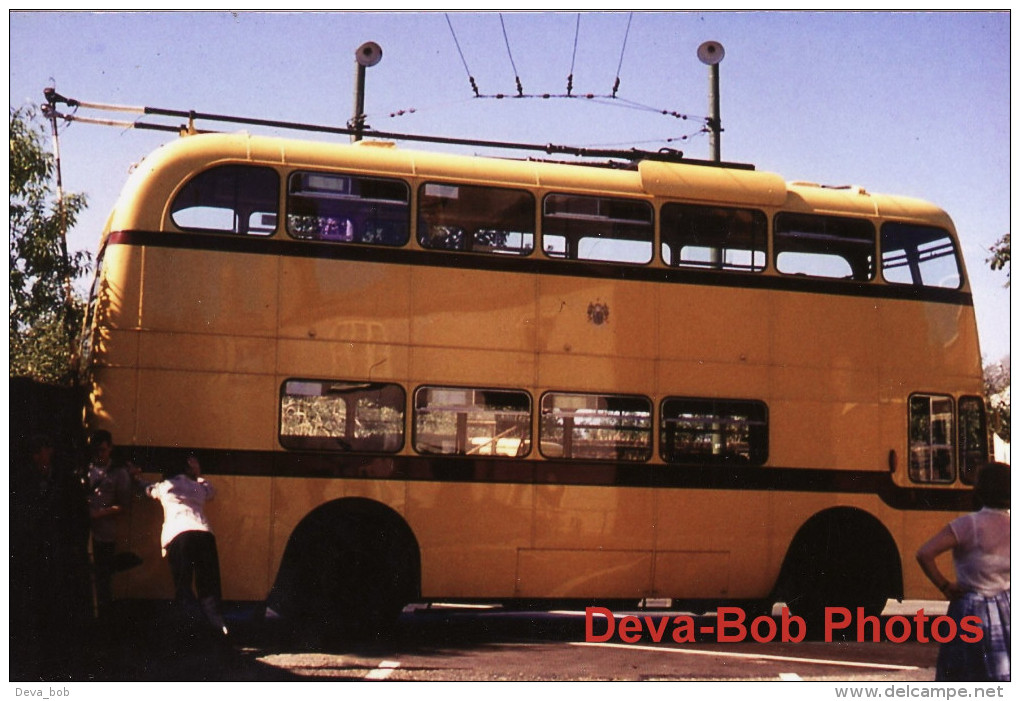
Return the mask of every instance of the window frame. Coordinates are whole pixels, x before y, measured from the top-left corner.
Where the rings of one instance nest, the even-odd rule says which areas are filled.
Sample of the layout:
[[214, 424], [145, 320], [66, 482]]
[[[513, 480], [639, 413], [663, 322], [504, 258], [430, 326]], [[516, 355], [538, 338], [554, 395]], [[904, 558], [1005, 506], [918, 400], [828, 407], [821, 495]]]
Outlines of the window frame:
[[[964, 284], [964, 267], [961, 263], [961, 254], [959, 244], [948, 229], [935, 225], [893, 220], [883, 221], [879, 232], [880, 260], [882, 280], [891, 285], [929, 289], [961, 290]], [[951, 248], [952, 261], [955, 267], [956, 286], [925, 284], [923, 272], [928, 268], [921, 268], [921, 258], [924, 254], [944, 249], [947, 243]], [[887, 259], [886, 255], [888, 238], [892, 238], [894, 234], [891, 230], [896, 227], [909, 228], [941, 232], [945, 236], [930, 239], [913, 247], [914, 255], [908, 252], [906, 246], [890, 246], [891, 251], [901, 251], [901, 255]], [[893, 279], [886, 275], [886, 271], [904, 266], [908, 268], [911, 280], [909, 282]], [[939, 246], [932, 250], [921, 252], [921, 245], [941, 242]], [[887, 260], [898, 261], [901, 257], [906, 261], [895, 265], [887, 265]], [[899, 236], [904, 237], [902, 231]]]
[[[878, 261], [878, 233], [872, 220], [862, 217], [782, 210], [775, 213], [772, 220], [772, 263], [776, 272], [784, 276], [843, 282], [872, 283], [876, 280]], [[813, 250], [801, 250], [782, 245], [786, 241], [804, 241], [813, 239], [820, 241], [827, 239], [835, 241], [844, 240], [847, 246], [860, 246], [863, 251], [866, 246], [868, 253], [868, 269], [866, 278], [859, 277], [851, 259], [840, 254], [819, 249]], [[850, 269], [850, 275], [823, 274], [819, 272], [808, 272], [785, 269], [780, 266], [780, 257], [786, 253], [807, 257], [811, 260], [817, 260], [836, 258], [844, 262]], [[858, 240], [848, 237], [842, 237], [824, 232], [807, 231], [805, 226], [793, 226], [792, 222], [781, 229], [781, 225], [788, 219], [795, 220], [799, 218], [815, 220], [824, 224], [828, 223], [867, 227], [870, 233], [869, 241]]]
[[[934, 392], [914, 392], [909, 395], [907, 402], [907, 471], [909, 479], [915, 484], [936, 485], [952, 484], [957, 480], [959, 472], [957, 430], [957, 407], [955, 398], [950, 394]], [[915, 470], [914, 412], [913, 405], [916, 399], [928, 399], [927, 429], [930, 440], [925, 444], [918, 441], [917, 445], [925, 445], [921, 450], [929, 451], [925, 465], [918, 464], [921, 469]], [[952, 424], [945, 432], [948, 443], [936, 443], [933, 437], [936, 423], [932, 418], [938, 415], [950, 417]], [[935, 480], [935, 459], [939, 452], [945, 453], [949, 459], [949, 476]], [[933, 410], [933, 400], [948, 401], [950, 410], [937, 415]], [[923, 477], [927, 473], [929, 478]]]
[[[670, 201], [663, 203], [659, 209], [659, 257], [663, 264], [672, 269], [699, 270], [753, 274], [763, 273], [768, 267], [769, 255], [769, 222], [768, 215], [760, 209], [716, 204], [700, 204]], [[682, 260], [678, 257], [685, 246], [678, 246], [674, 252], [674, 244], [683, 242], [673, 219], [675, 210], [684, 210], [690, 213], [699, 212], [703, 215], [710, 213], [728, 213], [731, 219], [741, 214], [748, 214], [752, 217], [750, 222], [752, 245], [760, 243], [760, 248], [740, 248], [717, 246], [700, 246], [700, 248], [722, 251], [722, 261], [708, 261]], [[732, 251], [750, 255], [751, 262], [749, 266], [725, 262], [726, 251]], [[760, 252], [762, 259], [760, 265], [755, 264], [755, 257]], [[669, 251], [669, 261], [666, 257], [667, 247]], [[670, 232], [666, 233], [669, 225]]]
[[[402, 451], [406, 442], [407, 426], [407, 394], [405, 389], [400, 383], [388, 382], [292, 377], [283, 381], [280, 386], [278, 405], [278, 441], [281, 447], [291, 450], [357, 454], [395, 454]], [[360, 386], [379, 392], [388, 391], [400, 394], [400, 402], [391, 402], [383, 406], [392, 409], [399, 409], [399, 419], [391, 422], [395, 426], [400, 426], [399, 439], [394, 445], [386, 446], [388, 437], [396, 434], [383, 432], [382, 441], [384, 447], [376, 449], [360, 447], [351, 440], [358, 424], [349, 422], [350, 408], [345, 401], [344, 426], [344, 436], [324, 435], [305, 435], [293, 433], [284, 434], [285, 399], [289, 397], [328, 397], [330, 393], [310, 394], [287, 393], [287, 387], [292, 383], [298, 383], [346, 386], [349, 392], [355, 390]], [[362, 397], [355, 394], [355, 408]], [[357, 412], [353, 416], [357, 421]]]
[[[524, 258], [533, 255], [539, 236], [536, 221], [537, 202], [534, 192], [526, 188], [433, 180], [423, 180], [417, 187], [413, 214], [416, 225], [415, 240], [423, 250], [515, 257]], [[457, 188], [457, 199], [461, 198], [461, 190], [467, 193], [485, 191], [519, 195], [517, 203], [509, 203], [515, 206], [523, 205], [529, 209], [528, 216], [522, 216], [520, 222], [501, 222], [494, 220], [489, 228], [476, 228], [470, 232], [460, 224], [469, 220], [468, 213], [454, 212], [460, 219], [453, 224], [430, 224], [425, 206], [426, 198], [443, 199], [441, 195], [430, 195], [425, 191], [429, 188]], [[521, 235], [521, 247], [492, 247], [488, 250], [474, 248], [479, 245], [476, 236], [489, 232]], [[455, 227], [460, 229], [461, 242], [456, 246], [434, 245], [430, 243], [431, 237], [429, 233], [433, 226]], [[514, 230], [497, 227], [500, 223], [523, 224], [526, 218], [529, 229]], [[530, 236], [530, 248], [524, 248], [525, 239]]]
[[[769, 458], [770, 417], [767, 403], [757, 399], [674, 396], [667, 396], [659, 403], [659, 456], [666, 464], [687, 464], [759, 467], [766, 465]], [[733, 418], [737, 407], [742, 407], [748, 415], [746, 422], [748, 426], [748, 447], [746, 460], [738, 459], [738, 454], [725, 452], [719, 455], [694, 452], [682, 453], [675, 448], [669, 450], [667, 444], [667, 422], [681, 423], [678, 415], [689, 414], [714, 415], [720, 419]], [[731, 421], [716, 431], [692, 429], [689, 433], [722, 436], [724, 449], [730, 428], [735, 422]], [[690, 409], [686, 412], [678, 412], [667, 407], [671, 403], [686, 403]], [[705, 424], [705, 419], [690, 422]], [[725, 413], [724, 409], [732, 409]], [[720, 421], [711, 423], [726, 423]]]
[[[652, 400], [646, 395], [576, 391], [549, 390], [542, 393], [539, 402], [538, 416], [539, 420], [539, 452], [545, 458], [551, 460], [639, 463], [648, 463], [654, 455], [654, 406]], [[647, 437], [647, 443], [643, 449], [623, 443], [617, 443], [609, 448], [618, 452], [615, 456], [603, 456], [577, 455], [574, 449], [575, 440], [574, 431], [587, 429], [594, 430], [623, 431], [634, 430], [620, 425], [607, 427], [597, 422], [589, 426], [576, 427], [571, 416], [569, 420], [569, 433], [567, 419], [560, 424], [562, 435], [558, 456], [544, 446], [556, 445], [547, 434], [546, 423], [547, 412], [551, 417], [558, 407], [553, 406], [552, 411], [546, 412], [546, 400], [552, 397], [569, 397], [601, 400], [608, 400], [606, 408], [585, 409], [596, 413], [591, 416], [598, 418], [600, 414], [609, 414], [608, 401], [638, 401], [647, 406], [648, 430], [642, 431]], [[621, 451], [634, 450], [641, 449], [641, 453], [634, 452], [632, 457], [621, 456]]]
[[[961, 395], [956, 401], [957, 420], [956, 418], [958, 461], [957, 465], [960, 481], [969, 485], [973, 485], [979, 468], [990, 459], [991, 452], [989, 443], [990, 437], [988, 426], [988, 413], [985, 398], [975, 395]], [[975, 445], [971, 446], [970, 438], [967, 434], [964, 419], [964, 404], [976, 404], [979, 408], [977, 415], [979, 419], [975, 441]]]
[[[281, 175], [276, 169], [269, 166], [246, 163], [229, 162], [214, 165], [194, 173], [181, 183], [169, 201], [166, 216], [172, 225], [181, 231], [236, 236], [272, 237], [280, 231], [281, 207], [280, 199]], [[178, 207], [180, 200], [190, 193], [189, 188], [200, 188], [199, 180], [212, 174], [230, 169], [242, 173], [251, 173], [260, 172], [264, 175], [272, 175], [275, 180], [273, 190], [272, 211], [252, 210], [248, 215], [248, 225], [241, 227], [238, 206], [240, 199], [238, 194], [243, 191], [249, 191], [253, 188], [245, 188], [237, 183], [239, 176], [234, 175], [233, 224], [231, 230], [209, 226], [184, 225], [176, 218], [179, 213], [198, 207], [231, 211], [229, 207], [221, 207], [210, 204], [201, 204], [197, 198], [201, 193], [195, 194], [197, 204]], [[261, 212], [263, 215], [270, 214], [275, 218], [271, 231], [251, 231], [251, 217]], [[269, 199], [260, 204], [269, 204]]]
[[[656, 260], [656, 214], [653, 201], [638, 197], [607, 195], [597, 195], [558, 191], [552, 191], [544, 194], [541, 199], [540, 217], [541, 221], [541, 249], [545, 259], [579, 261], [620, 265], [648, 266]], [[641, 227], [647, 226], [647, 239], [630, 236], [604, 236], [600, 233], [585, 235], [583, 231], [574, 242], [579, 250], [581, 242], [591, 239], [610, 243], [617, 242], [647, 243], [649, 247], [648, 258], [642, 261], [635, 261], [617, 257], [580, 256], [578, 251], [570, 251], [572, 237], [565, 233], [549, 233], [551, 227], [546, 223], [551, 220], [565, 222], [590, 222], [608, 224], [612, 230], [615, 225]], [[555, 198], [569, 198], [575, 200], [639, 207], [647, 211], [648, 221], [618, 217], [614, 218], [608, 214], [601, 216], [590, 216], [585, 213], [548, 213], [548, 203]], [[555, 237], [564, 239], [564, 254], [553, 253], [547, 243], [548, 237]], [[569, 224], [563, 224], [564, 230]]]
[[[417, 386], [411, 395], [411, 445], [414, 452], [420, 455], [449, 458], [472, 458], [480, 456], [498, 459], [518, 459], [526, 457], [532, 453], [532, 438], [534, 422], [534, 399], [528, 391], [518, 388], [482, 387], [459, 385], [425, 384]], [[471, 413], [482, 414], [488, 413], [495, 415], [501, 413], [498, 409], [490, 409], [477, 404], [459, 406], [466, 411], [445, 411], [455, 414], [456, 432], [453, 436], [454, 450], [450, 452], [441, 449], [433, 450], [424, 449], [420, 442], [421, 429], [420, 418], [423, 413], [440, 412], [445, 407], [458, 405], [441, 405], [437, 408], [423, 412], [419, 402], [420, 394], [429, 390], [454, 393], [459, 392], [498, 393], [519, 396], [527, 401], [527, 424], [516, 450], [512, 455], [498, 452], [501, 436], [495, 434], [488, 443], [481, 443], [476, 447], [468, 447], [472, 437], [469, 432]], [[492, 452], [488, 453], [480, 452], [483, 445], [492, 445]], [[498, 417], [494, 416], [493, 425], [498, 424]]]
[[[393, 248], [405, 247], [411, 238], [411, 222], [413, 206], [411, 184], [402, 178], [370, 175], [356, 173], [299, 168], [291, 171], [287, 175], [285, 198], [285, 229], [288, 236], [294, 240], [346, 245], [362, 245], [383, 246]], [[291, 223], [291, 217], [313, 217], [320, 220], [327, 219], [338, 220], [342, 217], [324, 217], [317, 214], [294, 214], [294, 200], [303, 198], [312, 202], [325, 201], [357, 203], [353, 209], [355, 214], [363, 214], [358, 210], [358, 205], [368, 208], [374, 203], [392, 206], [396, 211], [402, 208], [403, 217], [401, 223], [403, 237], [401, 241], [394, 243], [383, 241], [364, 240], [364, 236], [358, 239], [352, 231], [352, 239], [334, 238], [321, 235], [313, 236], [303, 236], [296, 233]], [[356, 195], [337, 192], [329, 194], [325, 190], [319, 198], [314, 194], [304, 194], [292, 190], [295, 178], [306, 177], [348, 179], [352, 182], [351, 192], [355, 183], [374, 182], [403, 187], [405, 197], [404, 201], [362, 197], [360, 193]], [[348, 223], [352, 219], [347, 217]]]

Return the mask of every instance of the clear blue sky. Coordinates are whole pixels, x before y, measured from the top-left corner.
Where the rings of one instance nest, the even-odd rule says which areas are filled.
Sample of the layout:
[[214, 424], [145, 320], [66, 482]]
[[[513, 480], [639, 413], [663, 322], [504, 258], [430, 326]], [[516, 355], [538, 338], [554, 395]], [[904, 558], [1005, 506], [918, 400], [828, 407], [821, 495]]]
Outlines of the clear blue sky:
[[[620, 75], [619, 98], [650, 107], [698, 116], [707, 114], [707, 70], [695, 57], [699, 43], [715, 39], [726, 47], [721, 69], [722, 156], [794, 180], [860, 185], [871, 191], [922, 197], [946, 209], [956, 222], [974, 292], [984, 357], [993, 362], [1010, 352], [1009, 297], [1005, 275], [987, 268], [988, 248], [1010, 229], [1010, 34], [1008, 13], [634, 13], [606, 13], [582, 13], [575, 52], [576, 13], [519, 13], [499, 14], [455, 13], [449, 16], [468, 67], [466, 71], [444, 13], [128, 13], [16, 12], [10, 14], [10, 106], [39, 103], [46, 86], [83, 101], [152, 106], [343, 126], [351, 115], [355, 48], [369, 39], [383, 46], [383, 61], [368, 70], [366, 110], [371, 127], [387, 131], [589, 146], [677, 147], [696, 158], [709, 157], [707, 137], [667, 142], [697, 132], [697, 124], [649, 111], [577, 100], [473, 100], [468, 70], [484, 94], [515, 93], [514, 67], [526, 94], [563, 93], [573, 63], [574, 92], [607, 95]], [[71, 249], [92, 249], [130, 166], [171, 134], [75, 124], [61, 138], [65, 189], [88, 194], [90, 206], [71, 236]], [[391, 118], [390, 113], [413, 109], [414, 113]]]

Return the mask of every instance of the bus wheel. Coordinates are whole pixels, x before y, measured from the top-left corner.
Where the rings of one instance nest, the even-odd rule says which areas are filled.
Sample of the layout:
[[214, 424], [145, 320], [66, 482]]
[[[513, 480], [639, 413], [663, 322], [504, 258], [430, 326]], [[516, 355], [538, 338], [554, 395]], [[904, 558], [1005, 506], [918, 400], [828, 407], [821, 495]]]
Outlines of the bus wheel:
[[804, 618], [809, 633], [821, 635], [827, 611], [839, 607], [846, 608], [855, 619], [859, 607], [865, 615], [880, 615], [888, 599], [902, 597], [902, 568], [895, 543], [883, 525], [872, 516], [858, 509], [847, 507], [837, 507], [816, 514], [801, 527], [790, 546], [783, 564], [777, 589], [777, 598], [786, 602], [792, 613]]
[[410, 529], [400, 516], [386, 506], [368, 499], [347, 498], [320, 506], [299, 523], [288, 542], [268, 607], [287, 618], [314, 628], [322, 636], [379, 634], [395, 623], [405, 605], [419, 598], [420, 582], [420, 557], [417, 543]]

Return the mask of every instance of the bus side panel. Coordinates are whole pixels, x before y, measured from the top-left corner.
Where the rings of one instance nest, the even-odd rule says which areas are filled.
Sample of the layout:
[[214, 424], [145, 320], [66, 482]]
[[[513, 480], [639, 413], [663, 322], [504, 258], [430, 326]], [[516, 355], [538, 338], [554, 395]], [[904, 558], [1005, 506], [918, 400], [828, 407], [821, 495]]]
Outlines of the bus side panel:
[[409, 377], [410, 349], [405, 345], [374, 343], [340, 343], [315, 339], [281, 339], [277, 344], [279, 361], [277, 368], [279, 385], [289, 378], [353, 380], [404, 380]]
[[538, 383], [540, 387], [558, 390], [586, 391], [611, 394], [632, 394], [639, 393], [651, 396], [655, 389], [655, 362], [649, 359], [630, 359], [625, 362], [615, 362], [611, 357], [603, 357], [550, 352], [538, 355]]
[[[653, 339], [657, 329], [658, 307], [653, 285], [606, 279], [571, 278], [555, 276], [540, 276], [538, 282], [538, 300], [539, 328], [537, 336], [537, 351], [541, 353], [567, 353], [613, 358], [625, 366], [630, 358], [654, 359], [657, 348]], [[625, 392], [624, 387], [609, 382], [602, 389], [617, 388]]]
[[139, 370], [137, 401], [138, 405], [137, 442], [142, 445], [194, 448], [214, 448], [226, 445], [240, 449], [272, 450], [276, 442], [277, 410], [276, 402], [267, 402], [265, 398], [277, 396], [278, 388], [272, 375], [257, 376], [209, 372], [150, 370]]
[[[910, 512], [903, 511], [889, 515], [888, 523], [900, 526], [896, 540], [903, 566], [904, 590], [904, 598], [943, 602], [945, 597], [924, 574], [916, 560], [917, 550], [930, 538], [960, 514], [942, 512], [928, 513], [918, 511]], [[953, 572], [953, 566], [951, 558], [948, 554], [943, 554], [940, 564], [944, 572]]]
[[415, 346], [409, 350], [411, 359], [410, 364], [411, 377], [419, 380], [418, 384], [472, 385], [481, 388], [497, 387], [526, 388], [534, 382], [536, 356], [530, 353], [454, 348], [434, 348]]
[[525, 598], [556, 598], [579, 599], [620, 598], [641, 599], [651, 593], [652, 552], [648, 550], [633, 551], [565, 549], [535, 550], [528, 549], [520, 552], [517, 596]]
[[[655, 491], [646, 488], [620, 487], [613, 488], [542, 485], [536, 487], [533, 548], [521, 551], [519, 556], [517, 596], [526, 597], [577, 598], [617, 597], [640, 598], [652, 593], [652, 565], [655, 534]], [[625, 465], [614, 469], [625, 470]]]
[[749, 491], [663, 490], [656, 490], [657, 516], [655, 535], [656, 553], [655, 596], [681, 598], [754, 598], [766, 596], [771, 588], [768, 573], [779, 570], [771, 546], [773, 495]]
[[334, 342], [406, 345], [410, 342], [411, 270], [405, 266], [363, 263], [310, 258], [281, 258], [280, 263], [280, 277], [278, 334], [281, 339], [296, 339]]
[[872, 338], [878, 321], [877, 305], [870, 299], [846, 296], [831, 296], [820, 306], [816, 294], [774, 294], [771, 298], [773, 360], [772, 387], [770, 406], [770, 450], [772, 464], [793, 467], [857, 470], [885, 470], [887, 462], [879, 445], [879, 381], [877, 349], [867, 339]]
[[[771, 332], [772, 316], [768, 311], [773, 293], [755, 289], [666, 284], [655, 286], [660, 308], [658, 319], [658, 355], [661, 359], [732, 364], [733, 367], [748, 366], [764, 368], [771, 364], [772, 356]], [[748, 396], [738, 393], [730, 396]]]
[[661, 360], [658, 365], [657, 378], [659, 400], [670, 396], [735, 398], [767, 401], [771, 392], [771, 369], [765, 366], [740, 363], [687, 360]]
[[770, 450], [773, 466], [884, 471], [887, 467], [886, 456], [879, 445], [880, 425], [879, 397], [876, 371], [837, 368], [823, 369], [778, 367], [774, 371], [770, 407]]
[[414, 347], [473, 349], [486, 349], [510, 352], [518, 351], [531, 352], [535, 345], [534, 302], [536, 281], [533, 276], [517, 274], [450, 268], [419, 267], [412, 270], [411, 309], [411, 342]]
[[163, 332], [152, 331], [141, 334], [139, 342], [139, 357], [144, 359], [143, 366], [168, 370], [188, 370], [202, 372], [214, 372], [238, 375], [254, 374], [259, 375], [272, 375], [276, 366], [276, 342], [272, 338], [251, 336], [196, 334], [184, 332]]
[[[102, 277], [97, 291], [95, 324], [102, 330], [111, 329], [138, 329], [142, 290], [140, 283], [145, 257], [143, 249], [125, 245], [108, 245], [104, 250], [100, 273]], [[102, 345], [103, 336], [96, 340], [96, 346]], [[97, 361], [101, 362], [101, 356], [97, 356]]]
[[458, 483], [409, 482], [407, 486], [406, 518], [418, 541], [421, 551], [422, 594], [426, 598], [446, 597], [509, 598], [515, 595], [516, 560], [518, 549], [526, 548], [532, 543], [533, 486], [524, 484]]
[[109, 367], [95, 366], [92, 371], [92, 381], [86, 418], [89, 426], [93, 429], [100, 427], [110, 431], [115, 438], [123, 443], [134, 443], [137, 424], [137, 389], [138, 371], [136, 367]]
[[946, 389], [953, 391], [981, 385], [982, 372], [974, 307], [930, 302], [922, 303], [907, 301], [887, 300], [882, 305], [883, 312], [878, 319], [877, 333], [873, 337], [879, 354], [876, 359], [883, 372], [895, 377], [916, 374], [926, 387], [916, 386], [907, 391], [937, 389], [930, 386], [933, 378], [961, 384]]
[[[768, 308], [773, 320], [770, 342], [773, 350], [772, 360], [777, 366], [796, 368], [839, 369], [874, 368], [878, 365], [880, 349], [872, 341], [880, 319], [879, 309], [885, 306], [867, 298], [843, 295], [824, 295], [806, 293], [774, 292], [769, 295]], [[833, 287], [837, 287], [839, 282], [834, 280]]]
[[141, 313], [140, 325], [145, 329], [169, 332], [183, 332], [272, 337], [276, 334], [277, 310], [277, 260], [271, 256], [248, 254], [232, 254], [229, 264], [224, 265], [222, 256], [212, 255], [202, 250], [149, 248], [146, 253], [142, 282]]

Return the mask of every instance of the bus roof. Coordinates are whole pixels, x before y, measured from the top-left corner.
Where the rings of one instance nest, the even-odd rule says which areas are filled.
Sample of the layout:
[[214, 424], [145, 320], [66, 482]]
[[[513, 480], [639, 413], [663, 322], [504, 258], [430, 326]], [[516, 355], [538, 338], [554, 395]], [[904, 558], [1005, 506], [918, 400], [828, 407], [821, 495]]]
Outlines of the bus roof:
[[859, 187], [827, 187], [809, 183], [787, 182], [777, 174], [740, 168], [646, 160], [634, 167], [581, 164], [451, 154], [401, 149], [391, 142], [365, 141], [352, 144], [321, 142], [240, 133], [190, 134], [162, 146], [146, 157], [134, 170], [125, 187], [111, 223], [112, 229], [158, 228], [163, 211], [155, 211], [151, 202], [162, 200], [167, 206], [175, 190], [192, 175], [220, 163], [250, 162], [269, 166], [352, 170], [377, 176], [462, 180], [483, 183], [626, 196], [676, 198], [696, 202], [805, 210], [847, 215], [917, 218], [951, 227], [948, 216], [933, 204], [910, 198], [872, 194]]

